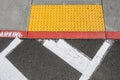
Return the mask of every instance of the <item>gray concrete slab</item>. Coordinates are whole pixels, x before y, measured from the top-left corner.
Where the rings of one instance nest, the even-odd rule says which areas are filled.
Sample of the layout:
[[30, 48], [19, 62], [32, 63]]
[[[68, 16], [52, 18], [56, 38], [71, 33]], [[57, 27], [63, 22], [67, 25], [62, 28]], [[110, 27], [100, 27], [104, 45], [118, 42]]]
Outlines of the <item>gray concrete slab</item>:
[[103, 2], [103, 6], [104, 12], [105, 22], [106, 30], [109, 31], [120, 31], [120, 0], [102, 0]]
[[12, 52], [12, 53], [7, 56], [7, 58], [11, 61], [13, 65], [21, 71], [28, 79], [29, 80], [79, 80], [79, 78], [81, 75], [81, 73], [80, 73], [69, 65], [64, 61], [58, 57], [53, 53], [47, 49], [40, 43], [34, 40], [27, 40], [23, 42]]
[[33, 4], [101, 4], [101, 0], [33, 0]]
[[28, 20], [30, 4], [31, 1], [29, 0], [0, 0], [0, 30], [27, 30]]

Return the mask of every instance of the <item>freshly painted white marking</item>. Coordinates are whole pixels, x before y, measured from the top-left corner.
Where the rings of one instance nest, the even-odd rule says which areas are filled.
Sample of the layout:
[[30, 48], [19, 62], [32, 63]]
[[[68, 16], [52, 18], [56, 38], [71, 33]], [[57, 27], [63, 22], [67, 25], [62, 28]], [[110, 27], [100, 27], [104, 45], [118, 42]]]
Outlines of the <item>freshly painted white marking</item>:
[[44, 41], [41, 39], [36, 40], [39, 42]]
[[67, 52], [70, 53], [71, 53], [72, 57], [75, 56], [83, 58], [86, 62], [87, 59], [87, 61], [92, 59], [90, 58], [81, 51], [79, 50], [78, 52], [78, 50], [74, 48], [66, 42], [64, 40], [60, 39], [59, 40], [57, 43], [57, 45]]
[[13, 65], [12, 64], [9, 60], [7, 60], [6, 56], [14, 49], [23, 41], [17, 38], [15, 39], [9, 44], [7, 48], [3, 50], [0, 54], [0, 80], [28, 80], [17, 68]]
[[110, 47], [112, 45], [108, 43], [107, 40], [106, 40], [96, 54], [92, 60], [88, 65], [86, 68], [86, 69], [82, 74], [82, 75], [79, 80], [89, 80], [94, 71], [97, 69], [103, 59], [107, 53], [107, 51]]
[[64, 41], [63, 40], [59, 40], [58, 43], [53, 42], [55, 41], [49, 40], [47, 41], [45, 41], [45, 43], [43, 45], [54, 53], [65, 61], [73, 67], [80, 72], [82, 72], [82, 74], [85, 70], [85, 69], [89, 62], [89, 59], [85, 56], [84, 56], [82, 52], [78, 52], [77, 50], [73, 48]]
[[14, 64], [13, 66], [12, 63], [10, 61], [3, 57], [0, 57], [0, 80], [28, 80], [15, 66], [14, 68]]
[[6, 56], [15, 48], [23, 41], [18, 38], [16, 38], [6, 47], [8, 48], [6, 48], [0, 53], [0, 57], [1, 56], [5, 57]]
[[5, 31], [7, 32], [0, 32], [0, 37], [22, 37], [22, 33], [20, 32], [9, 32]]
[[93, 73], [98, 67], [107, 53], [108, 50], [111, 46], [113, 42], [114, 41], [108, 40], [104, 41], [104, 43], [103, 44], [97, 52], [93, 59], [88, 58], [85, 54], [80, 51], [79, 52], [74, 48], [68, 44], [63, 40], [60, 39], [57, 43], [52, 40], [45, 40], [43, 45], [54, 53], [59, 57], [65, 61], [77, 70], [82, 73], [82, 75], [80, 79], [78, 80], [89, 80], [89, 79]]

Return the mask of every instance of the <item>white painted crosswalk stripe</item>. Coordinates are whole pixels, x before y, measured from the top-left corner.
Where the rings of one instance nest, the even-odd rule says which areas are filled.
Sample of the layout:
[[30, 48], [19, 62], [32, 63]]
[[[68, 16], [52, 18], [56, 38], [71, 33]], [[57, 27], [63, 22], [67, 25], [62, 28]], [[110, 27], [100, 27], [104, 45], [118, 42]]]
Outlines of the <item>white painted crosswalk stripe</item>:
[[46, 40], [44, 44], [43, 45], [50, 50], [59, 57], [65, 61], [70, 65], [80, 72], [82, 73], [82, 75], [80, 79], [78, 80], [88, 80], [91, 76], [93, 73], [97, 68], [100, 64], [104, 57], [107, 53], [108, 50], [112, 44], [108, 43], [108, 41], [110, 42], [110, 40], [109, 40], [104, 41], [103, 45], [101, 47], [96, 54], [92, 60], [90, 59], [86, 56], [85, 55], [84, 53], [80, 52], [79, 52], [71, 46], [68, 44], [63, 40], [59, 40], [57, 43], [52, 40]]
[[106, 40], [98, 51], [94, 57], [91, 61], [86, 68], [86, 69], [82, 74], [82, 75], [79, 80], [88, 80], [97, 68], [100, 64], [103, 59], [107, 53], [108, 50], [111, 46], [112, 45], [108, 43], [107, 40]]
[[[100, 48], [97, 52], [93, 59], [89, 58], [89, 57], [79, 50], [79, 51], [73, 47], [63, 40], [61, 39], [60, 39], [56, 42], [53, 40], [39, 40], [39, 42], [43, 41], [43, 46], [47, 48], [70, 65], [75, 69], [79, 71], [79, 72], [83, 74], [82, 75], [79, 80], [89, 80], [93, 73], [99, 66], [101, 62], [104, 58], [107, 53], [108, 50], [111, 46], [113, 41], [109, 40], [104, 41], [103, 45]], [[18, 38], [14, 39], [0, 54], [0, 80], [29, 80], [12, 64], [6, 57], [7, 55], [11, 53], [10, 52], [16, 48], [16, 47], [23, 41]]]
[[0, 80], [28, 80], [14, 65], [5, 57], [14, 49], [23, 41], [18, 38], [15, 38], [8, 46], [8, 47], [3, 50], [0, 54]]
[[15, 66], [8, 60], [5, 58], [1, 58], [0, 61], [1, 61], [0, 66], [0, 80], [28, 80]]
[[19, 45], [19, 44], [23, 41], [18, 38], [16, 38], [3, 50], [0, 54], [0, 56], [5, 57], [6, 56]]
[[[85, 57], [76, 50], [74, 49], [64, 42], [60, 41], [60, 43], [58, 40], [58, 43], [53, 42], [55, 41], [49, 40], [51, 41], [46, 41], [43, 45], [49, 49], [54, 53], [65, 61], [73, 67], [80, 72], [84, 72], [85, 68], [89, 62], [89, 59]], [[81, 66], [83, 67], [80, 67]]]

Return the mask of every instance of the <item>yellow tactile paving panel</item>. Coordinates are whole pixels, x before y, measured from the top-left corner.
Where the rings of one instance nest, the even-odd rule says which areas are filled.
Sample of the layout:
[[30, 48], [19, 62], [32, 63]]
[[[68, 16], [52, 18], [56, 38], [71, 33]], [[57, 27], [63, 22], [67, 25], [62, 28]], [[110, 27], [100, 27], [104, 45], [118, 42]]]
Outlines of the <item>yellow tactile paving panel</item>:
[[102, 31], [106, 30], [104, 28], [104, 20], [103, 16], [102, 7], [101, 5], [32, 5], [31, 10], [29, 23], [28, 30], [31, 31]]

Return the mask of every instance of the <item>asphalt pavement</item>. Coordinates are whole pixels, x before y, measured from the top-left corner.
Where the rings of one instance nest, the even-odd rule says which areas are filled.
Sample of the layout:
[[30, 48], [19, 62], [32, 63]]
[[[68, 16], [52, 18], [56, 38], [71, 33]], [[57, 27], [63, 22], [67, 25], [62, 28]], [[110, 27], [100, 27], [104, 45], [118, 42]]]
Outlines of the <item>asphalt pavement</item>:
[[[41, 42], [36, 41], [38, 40], [30, 40], [24, 39], [22, 43], [13, 50], [10, 54], [6, 56], [9, 61], [29, 80], [79, 80], [79, 79], [82, 74], [72, 67], [67, 63], [52, 52], [43, 46], [43, 41]], [[116, 41], [115, 42], [109, 50], [107, 55], [106, 55], [104, 59], [96, 71], [92, 75], [90, 80], [119, 80], [120, 78], [120, 65], [119, 61], [120, 57], [119, 52], [120, 54], [120, 40]], [[64, 40], [68, 43], [79, 51], [79, 50], [83, 52], [92, 59], [95, 54], [104, 41], [105, 40]], [[9, 44], [12, 40], [13, 39], [0, 39], [0, 51], [4, 50]], [[56, 41], [57, 43], [57, 40]]]

